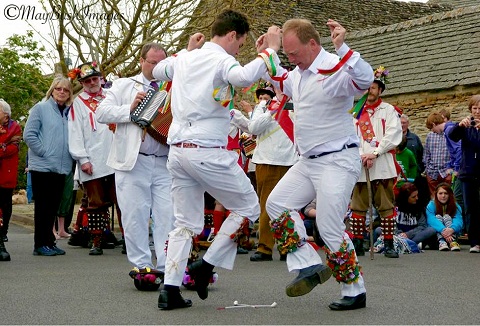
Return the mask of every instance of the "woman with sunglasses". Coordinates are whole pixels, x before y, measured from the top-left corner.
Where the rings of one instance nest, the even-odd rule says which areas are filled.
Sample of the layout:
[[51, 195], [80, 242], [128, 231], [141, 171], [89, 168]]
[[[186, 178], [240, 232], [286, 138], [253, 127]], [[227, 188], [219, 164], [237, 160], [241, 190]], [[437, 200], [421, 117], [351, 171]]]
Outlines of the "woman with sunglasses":
[[54, 78], [44, 101], [37, 103], [31, 110], [24, 131], [24, 139], [29, 148], [28, 154], [29, 158], [29, 170], [31, 174], [33, 194], [35, 198], [34, 215], [34, 255], [47, 256], [64, 255], [65, 251], [57, 247], [52, 229], [62, 197], [66, 176], [73, 170], [74, 162], [69, 152], [68, 143], [68, 126], [67, 122], [68, 112], [73, 99], [73, 90], [70, 81], [62, 75]]

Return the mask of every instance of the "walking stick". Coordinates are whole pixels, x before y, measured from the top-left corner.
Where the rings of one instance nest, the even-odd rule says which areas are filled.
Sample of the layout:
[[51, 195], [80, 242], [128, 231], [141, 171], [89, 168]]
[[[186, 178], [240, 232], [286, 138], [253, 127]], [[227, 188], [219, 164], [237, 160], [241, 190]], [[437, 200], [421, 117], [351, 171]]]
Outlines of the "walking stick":
[[111, 214], [111, 231], [114, 232], [114, 224], [115, 226], [114, 219], [114, 212], [115, 204], [112, 204], [111, 209], [112, 213]]
[[370, 259], [372, 260], [374, 259], [373, 242], [373, 202], [371, 184], [369, 173], [369, 169], [365, 166], [365, 172], [367, 187], [368, 194], [369, 206], [368, 210], [370, 218], [369, 224], [369, 228], [370, 238], [369, 236], [370, 242]]

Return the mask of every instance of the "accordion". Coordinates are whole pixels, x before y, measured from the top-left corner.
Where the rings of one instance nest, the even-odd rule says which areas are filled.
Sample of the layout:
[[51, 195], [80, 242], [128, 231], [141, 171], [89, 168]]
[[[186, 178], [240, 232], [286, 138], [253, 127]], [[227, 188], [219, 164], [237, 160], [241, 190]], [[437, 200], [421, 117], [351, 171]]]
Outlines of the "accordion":
[[168, 133], [168, 131], [172, 121], [172, 117], [169, 105], [166, 110], [164, 109], [167, 104], [168, 92], [164, 90], [156, 91], [151, 88], [147, 90], [145, 97], [139, 105], [131, 112], [130, 117], [131, 121], [143, 129], [156, 140], [162, 144], [166, 144]]

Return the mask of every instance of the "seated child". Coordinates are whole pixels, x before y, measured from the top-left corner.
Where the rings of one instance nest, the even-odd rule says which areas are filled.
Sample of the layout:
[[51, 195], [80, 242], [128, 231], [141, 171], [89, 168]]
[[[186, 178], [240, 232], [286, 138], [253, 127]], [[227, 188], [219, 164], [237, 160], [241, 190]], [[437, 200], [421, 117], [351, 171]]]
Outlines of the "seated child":
[[439, 251], [446, 251], [450, 249], [452, 251], [459, 251], [460, 247], [457, 241], [457, 237], [460, 233], [463, 226], [462, 214], [461, 207], [456, 202], [452, 189], [448, 183], [441, 183], [435, 188], [434, 197], [427, 206], [426, 212], [428, 225], [434, 228], [437, 233], [437, 238], [439, 242]]
[[413, 183], [407, 182], [400, 187], [398, 195], [396, 197], [396, 203], [398, 210], [396, 218], [397, 226], [397, 235], [404, 238], [408, 238], [418, 244], [423, 243], [427, 244], [434, 238], [436, 231], [431, 227], [427, 226], [427, 221], [425, 215], [425, 207], [420, 204], [418, 199], [419, 197], [419, 192], [416, 186]]

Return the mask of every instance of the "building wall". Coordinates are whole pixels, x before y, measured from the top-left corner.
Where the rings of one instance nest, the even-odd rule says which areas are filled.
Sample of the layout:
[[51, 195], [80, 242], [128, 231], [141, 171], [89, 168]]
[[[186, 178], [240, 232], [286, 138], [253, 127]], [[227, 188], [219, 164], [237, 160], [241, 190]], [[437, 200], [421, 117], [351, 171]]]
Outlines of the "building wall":
[[470, 114], [468, 107], [468, 102], [473, 94], [480, 94], [480, 85], [477, 86], [459, 87], [449, 90], [443, 90], [436, 92], [422, 92], [410, 94], [405, 94], [383, 97], [384, 101], [402, 108], [404, 113], [409, 116], [410, 126], [410, 130], [417, 134], [421, 139], [424, 142], [429, 131], [425, 125], [426, 119], [430, 113], [445, 108], [451, 110], [451, 121], [458, 121]]

